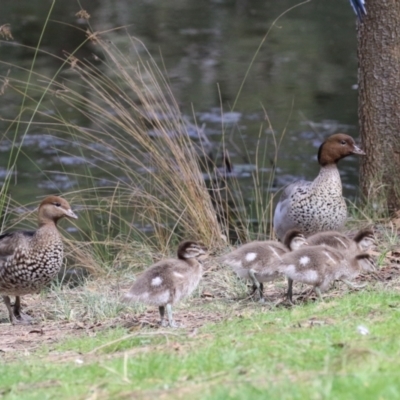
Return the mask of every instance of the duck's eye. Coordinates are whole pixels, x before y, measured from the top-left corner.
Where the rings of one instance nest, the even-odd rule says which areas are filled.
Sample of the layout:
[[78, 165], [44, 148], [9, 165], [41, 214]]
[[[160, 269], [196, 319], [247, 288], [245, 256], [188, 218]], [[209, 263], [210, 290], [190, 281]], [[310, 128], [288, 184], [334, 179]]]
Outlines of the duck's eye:
[[343, 139], [340, 143], [343, 145], [346, 145], [346, 141], [344, 140]]
[[61, 207], [61, 204], [58, 202], [54, 202], [53, 205], [55, 205], [57, 207]]

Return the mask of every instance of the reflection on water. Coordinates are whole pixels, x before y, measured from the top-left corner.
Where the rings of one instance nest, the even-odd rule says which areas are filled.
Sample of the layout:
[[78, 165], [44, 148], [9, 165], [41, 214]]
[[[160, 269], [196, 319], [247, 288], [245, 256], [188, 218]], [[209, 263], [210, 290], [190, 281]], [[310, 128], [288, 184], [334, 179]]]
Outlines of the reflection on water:
[[[86, 0], [81, 3], [91, 16], [90, 25], [94, 31], [111, 30], [122, 25], [126, 28], [109, 32], [110, 39], [128, 52], [132, 51], [127, 38], [128, 34], [140, 38], [166, 73], [176, 99], [189, 122], [203, 125], [208, 141], [219, 144], [224, 133], [229, 154], [238, 171], [245, 192], [249, 192], [253, 184], [250, 171], [255, 167], [256, 146], [267, 147], [266, 160], [274, 158], [273, 134], [286, 133], [279, 152], [276, 184], [280, 186], [297, 178], [313, 178], [317, 172], [316, 155], [318, 146], [327, 135], [341, 130], [357, 137], [356, 91], [352, 89], [357, 75], [355, 18], [346, 0], [316, 0], [294, 9], [281, 18], [271, 31], [252, 64], [253, 57], [264, 36], [277, 16], [297, 3], [292, 0], [218, 0], [203, 2], [192, 0], [169, 1], [155, 0], [132, 1], [124, 0]], [[99, 163], [80, 157], [71, 157], [69, 153], [78, 154], [79, 141], [73, 143], [50, 135], [33, 124], [25, 136], [18, 162], [17, 175], [10, 190], [13, 197], [21, 202], [48, 193], [70, 190], [88, 184], [78, 176], [86, 162]], [[14, 42], [0, 42], [0, 75], [27, 80], [26, 73], [10, 65], [15, 65], [29, 69], [33, 61], [34, 50], [44, 26], [50, 3], [39, 0], [2, 0], [0, 24], [11, 23]], [[59, 60], [39, 54], [35, 62], [35, 72], [51, 78], [61, 66], [63, 56], [79, 48], [77, 55], [100, 65], [101, 54], [93, 43], [80, 44], [85, 40], [86, 22], [74, 16], [78, 9], [76, 2], [56, 1], [40, 47], [45, 51], [58, 56]], [[15, 120], [21, 111], [21, 99], [10, 88], [2, 97], [1, 118]], [[340, 163], [346, 194], [353, 197], [356, 193], [357, 160], [346, 159]], [[11, 144], [4, 136], [0, 143], [1, 160], [0, 179], [4, 176]], [[86, 123], [79, 114], [65, 106], [61, 112], [76, 124]], [[0, 131], [11, 137], [17, 126], [0, 120]], [[61, 76], [65, 79], [72, 79], [65, 70]], [[268, 170], [271, 166], [268, 161], [265, 166], [257, 165]], [[24, 124], [17, 127], [22, 136]], [[66, 176], [63, 171], [77, 174]]]

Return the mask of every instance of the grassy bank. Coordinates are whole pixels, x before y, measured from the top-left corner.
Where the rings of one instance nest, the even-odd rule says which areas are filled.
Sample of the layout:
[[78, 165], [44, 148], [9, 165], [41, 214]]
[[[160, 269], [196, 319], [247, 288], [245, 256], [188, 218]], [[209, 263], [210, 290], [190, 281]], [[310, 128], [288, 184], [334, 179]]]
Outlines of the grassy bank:
[[[66, 399], [147, 398], [246, 399], [252, 398], [301, 399], [339, 398], [348, 399], [397, 398], [400, 394], [400, 362], [397, 357], [400, 341], [397, 333], [400, 328], [400, 294], [380, 284], [373, 289], [336, 296], [324, 303], [308, 303], [290, 309], [216, 300], [213, 306], [223, 315], [222, 322], [215, 324], [206, 322], [200, 328], [172, 330], [110, 328], [94, 330], [88, 328], [86, 334], [63, 339], [49, 347], [44, 345], [32, 352], [28, 350], [14, 355], [0, 366], [0, 387], [4, 399], [38, 399], [55, 398]], [[197, 304], [199, 310], [208, 306]]]

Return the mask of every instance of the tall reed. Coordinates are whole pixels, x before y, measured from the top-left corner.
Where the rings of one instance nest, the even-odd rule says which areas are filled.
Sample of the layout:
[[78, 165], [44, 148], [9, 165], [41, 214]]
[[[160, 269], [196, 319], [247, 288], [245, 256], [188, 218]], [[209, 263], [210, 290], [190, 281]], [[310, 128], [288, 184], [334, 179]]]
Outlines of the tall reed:
[[[65, 54], [65, 58], [45, 54], [60, 60], [61, 66], [52, 78], [37, 74], [32, 67], [29, 71], [29, 91], [23, 82], [9, 78], [8, 89], [20, 94], [24, 100], [24, 114], [31, 113], [27, 119], [20, 118], [19, 124], [24, 124], [26, 133], [33, 123], [45, 128], [47, 134], [71, 144], [68, 154], [84, 160], [82, 167], [73, 172], [60, 162], [60, 171], [84, 182], [86, 186], [62, 195], [73, 198], [73, 204], [80, 204], [80, 238], [70, 237], [70, 254], [75, 265], [80, 265], [94, 272], [104, 271], [116, 267], [116, 260], [126, 259], [123, 254], [133, 253], [132, 258], [140, 252], [139, 242], [165, 254], [173, 243], [184, 238], [200, 240], [213, 250], [225, 246], [230, 234], [235, 234], [239, 240], [249, 240], [252, 235], [244, 196], [235, 178], [226, 176], [225, 171], [217, 173], [215, 163], [210, 154], [209, 143], [201, 127], [190, 126], [182, 114], [164, 74], [139, 40], [129, 36], [123, 50], [98, 33], [88, 32], [87, 39], [100, 55], [91, 61], [77, 58], [75, 54]], [[265, 182], [271, 187], [273, 180], [273, 172], [266, 177], [257, 168], [254, 173], [253, 216], [259, 223], [258, 231], [264, 238], [268, 233], [272, 198], [265, 195]], [[256, 150], [258, 159], [254, 163], [266, 165], [266, 149], [259, 146]], [[66, 105], [81, 117], [70, 120], [63, 112]], [[279, 144], [274, 135], [275, 155]], [[204, 178], [205, 174], [211, 177], [207, 186]], [[189, 129], [196, 132], [195, 139]]]

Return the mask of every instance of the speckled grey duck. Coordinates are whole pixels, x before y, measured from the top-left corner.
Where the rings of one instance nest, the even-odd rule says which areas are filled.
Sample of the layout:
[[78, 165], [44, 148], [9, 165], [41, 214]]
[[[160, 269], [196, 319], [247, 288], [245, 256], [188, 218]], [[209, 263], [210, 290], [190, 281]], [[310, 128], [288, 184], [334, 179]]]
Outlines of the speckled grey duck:
[[320, 172], [314, 181], [297, 181], [287, 186], [283, 191], [274, 213], [274, 229], [277, 236], [281, 241], [285, 233], [291, 229], [298, 229], [307, 236], [319, 232], [329, 230], [341, 230], [347, 218], [347, 207], [342, 194], [342, 185], [340, 175], [337, 166], [338, 161], [352, 154], [365, 155], [364, 151], [357, 147], [352, 137], [339, 133], [330, 136], [321, 145], [318, 152], [318, 161], [320, 165]]
[[340, 280], [352, 287], [358, 287], [349, 281], [357, 277], [363, 268], [366, 270], [373, 270], [373, 262], [369, 254], [363, 253], [347, 257], [341, 251], [325, 245], [317, 246], [304, 246], [293, 252], [286, 253], [276, 267], [278, 271], [284, 274], [292, 280], [312, 285], [319, 298], [322, 299], [321, 292], [326, 291], [334, 280]]
[[228, 266], [242, 279], [251, 280], [253, 284], [253, 289], [252, 296], [258, 289], [260, 301], [264, 301], [263, 290], [263, 282], [273, 281], [282, 275], [272, 267], [277, 260], [280, 260], [282, 255], [289, 251], [297, 249], [307, 242], [304, 236], [297, 230], [289, 231], [286, 236], [283, 244], [279, 242], [270, 240], [266, 241], [254, 241], [241, 246], [229, 253], [218, 258], [219, 262]]
[[[197, 259], [201, 256], [206, 254], [206, 249], [202, 244], [191, 241], [184, 241], [179, 246], [177, 252], [177, 259], [169, 259], [163, 260], [153, 265], [142, 274], [138, 278], [123, 299], [126, 302], [139, 302], [151, 305], [158, 306], [161, 319], [160, 324], [164, 326], [177, 327], [172, 315], [172, 306], [182, 299], [188, 296], [195, 290], [199, 283], [203, 272], [202, 263]], [[168, 321], [167, 323], [164, 318], [166, 308]]]
[[[368, 228], [362, 229], [352, 239], [342, 233], [335, 231], [320, 232], [310, 236], [307, 239], [307, 243], [311, 246], [325, 245], [341, 251], [342, 255], [347, 258], [351, 258], [363, 253], [372, 247], [375, 243], [374, 233], [371, 229]], [[365, 260], [363, 257], [358, 260], [361, 269], [369, 271], [371, 267], [371, 263], [373, 262], [372, 258]], [[292, 302], [292, 292], [293, 282], [289, 277], [288, 282], [288, 291], [287, 296], [289, 301]]]
[[[67, 201], [57, 196], [49, 196], [43, 200], [38, 209], [38, 229], [34, 231], [19, 231], [11, 233], [6, 233], [0, 236], [0, 291], [9, 313], [11, 323], [26, 323], [32, 318], [21, 312], [20, 296], [37, 292], [52, 280], [60, 270], [63, 258], [63, 243], [57, 228], [57, 223], [62, 217], [77, 218]], [[17, 296], [13, 307], [9, 296]]]

